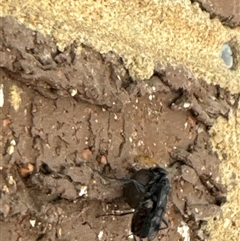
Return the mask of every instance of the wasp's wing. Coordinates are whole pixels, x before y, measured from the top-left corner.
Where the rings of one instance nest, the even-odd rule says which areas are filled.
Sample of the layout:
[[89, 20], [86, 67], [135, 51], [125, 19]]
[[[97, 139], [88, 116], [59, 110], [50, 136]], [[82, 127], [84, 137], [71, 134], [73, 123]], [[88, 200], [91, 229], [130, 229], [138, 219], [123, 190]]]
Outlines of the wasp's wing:
[[153, 210], [153, 215], [151, 219], [151, 223], [150, 225], [148, 237], [148, 241], [150, 241], [154, 239], [157, 235], [161, 225], [162, 220], [163, 221], [167, 203], [168, 197], [170, 190], [170, 183], [167, 177], [165, 177], [158, 183], [156, 183], [154, 188], [152, 189], [156, 189], [156, 190], [153, 195], [153, 199], [155, 199], [156, 197], [157, 202], [156, 200], [155, 210]]
[[141, 238], [145, 238], [148, 237], [150, 227], [151, 223], [152, 213], [151, 213], [153, 209], [153, 201], [150, 199], [148, 199], [140, 204], [133, 216], [132, 219], [131, 228], [131, 232], [135, 235]]
[[133, 216], [132, 220], [131, 229], [132, 233], [141, 238], [148, 238], [148, 241], [152, 240], [156, 237], [158, 232], [160, 228], [161, 223], [164, 219], [164, 215], [167, 203], [169, 193], [170, 189], [170, 185], [169, 181], [166, 176], [161, 176], [153, 185], [150, 189], [150, 191], [147, 195], [148, 198], [143, 202], [141, 202]]
[[138, 207], [143, 198], [145, 194], [145, 186], [139, 183], [135, 180], [134, 179], [130, 179], [129, 181], [124, 184], [124, 196], [125, 200], [129, 205], [131, 207], [135, 209]]

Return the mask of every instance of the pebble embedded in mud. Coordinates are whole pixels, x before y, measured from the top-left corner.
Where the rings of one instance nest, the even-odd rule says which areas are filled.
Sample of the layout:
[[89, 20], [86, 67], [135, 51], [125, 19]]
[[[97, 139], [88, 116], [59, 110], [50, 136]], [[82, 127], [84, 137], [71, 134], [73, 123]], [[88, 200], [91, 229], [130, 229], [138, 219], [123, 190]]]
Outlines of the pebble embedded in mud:
[[37, 220], [31, 219], [29, 221], [32, 227], [35, 227], [36, 221]]
[[108, 163], [107, 157], [103, 155], [101, 157], [101, 162], [104, 166], [105, 165]]
[[3, 107], [4, 103], [4, 97], [3, 86], [1, 83], [0, 88], [0, 107]]
[[84, 149], [83, 153], [82, 154], [82, 155], [85, 160], [88, 160], [91, 155], [92, 155], [92, 153], [90, 149]]
[[184, 241], [190, 241], [191, 239], [190, 240], [189, 228], [185, 222], [181, 222], [181, 224], [177, 229], [178, 233], [182, 236], [183, 240]]
[[85, 186], [81, 186], [80, 191], [78, 195], [81, 197], [83, 196], [87, 196], [87, 192], [88, 194], [87, 189], [89, 187]]
[[15, 146], [11, 145], [7, 148], [7, 152], [10, 156], [11, 155], [14, 153], [14, 147]]
[[3, 204], [2, 206], [1, 204], [0, 212], [3, 213], [4, 217], [7, 217], [9, 213], [10, 209], [10, 206], [7, 204]]
[[7, 127], [11, 122], [12, 121], [8, 118], [4, 119], [3, 120], [3, 127]]
[[101, 230], [98, 235], [98, 240], [102, 240], [103, 236], [103, 231]]
[[29, 176], [33, 173], [34, 169], [34, 165], [30, 164], [32, 163], [28, 163], [24, 165], [25, 166], [20, 167], [20, 175], [25, 178]]

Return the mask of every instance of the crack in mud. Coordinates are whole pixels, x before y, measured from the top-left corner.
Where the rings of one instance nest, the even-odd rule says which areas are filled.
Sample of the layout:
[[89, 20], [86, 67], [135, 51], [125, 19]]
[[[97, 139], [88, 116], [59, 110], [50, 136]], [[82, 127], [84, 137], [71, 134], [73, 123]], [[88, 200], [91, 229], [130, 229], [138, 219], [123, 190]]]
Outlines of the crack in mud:
[[121, 157], [124, 146], [126, 143], [125, 128], [125, 121], [126, 120], [122, 119], [122, 128], [120, 132], [121, 138], [122, 136], [122, 141], [119, 146], [118, 158], [119, 157]]

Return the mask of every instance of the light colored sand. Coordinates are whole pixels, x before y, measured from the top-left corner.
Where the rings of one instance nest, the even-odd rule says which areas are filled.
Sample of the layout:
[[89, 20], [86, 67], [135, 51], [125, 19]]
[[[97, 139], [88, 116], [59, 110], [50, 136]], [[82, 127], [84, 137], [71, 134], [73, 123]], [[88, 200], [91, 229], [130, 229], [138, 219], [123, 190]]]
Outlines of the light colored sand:
[[[240, 62], [240, 27], [232, 30], [222, 26], [218, 20], [210, 20], [208, 14], [201, 11], [197, 4], [191, 5], [190, 1], [182, 0], [166, 0], [118, 1], [114, 0], [102, 1], [83, 0], [79, 1], [69, 0], [48, 0], [30, 1], [2, 0], [0, 4], [1, 15], [11, 15], [32, 29], [36, 29], [55, 38], [61, 48], [75, 41], [84, 43], [94, 47], [97, 51], [104, 52], [112, 50], [118, 53], [123, 59], [133, 77], [138, 78], [147, 78], [152, 74], [155, 63], [159, 61], [164, 65], [168, 63], [175, 66], [183, 66], [188, 69], [197, 77], [201, 77], [209, 83], [217, 83], [235, 93], [240, 92], [240, 65], [234, 70], [228, 70], [219, 56], [222, 44], [229, 41], [236, 42], [235, 47], [238, 52], [237, 57]], [[232, 114], [229, 122], [221, 118], [216, 122], [210, 133], [216, 133], [212, 140], [221, 157], [225, 152], [228, 156], [221, 163], [222, 176], [221, 180], [229, 187], [228, 203], [223, 208], [223, 216], [216, 221], [212, 221], [209, 226], [212, 241], [240, 240], [238, 230], [240, 217], [239, 204], [240, 193], [239, 186], [240, 164], [240, 108], [237, 112]], [[236, 226], [232, 226], [232, 220], [235, 221]]]
[[237, 111], [230, 114], [229, 122], [220, 117], [217, 122], [210, 131], [210, 133], [212, 136], [212, 141], [214, 148], [218, 153], [221, 161], [220, 169], [221, 173], [219, 177], [220, 181], [227, 186], [228, 194], [228, 201], [223, 207], [223, 215], [219, 217], [218, 221], [211, 220], [209, 224], [209, 230], [215, 230], [211, 232], [212, 236], [211, 240], [230, 240], [235, 241], [240, 240], [240, 183], [240, 103], [237, 110]]
[[16, 17], [20, 21], [31, 27], [39, 30], [54, 37], [61, 48], [75, 40], [89, 44], [99, 51], [104, 52], [113, 50], [123, 57], [126, 64], [131, 71], [131, 74], [136, 77], [143, 78], [148, 77], [152, 74], [154, 63], [158, 61], [164, 64], [169, 63], [173, 65], [183, 65], [187, 67], [197, 76], [202, 77], [208, 81], [218, 83], [236, 93], [240, 91], [239, 83], [240, 75], [240, 68], [235, 71], [229, 71], [219, 57], [219, 53], [223, 43], [228, 41], [234, 38], [240, 45], [240, 29], [231, 30], [222, 26], [218, 20], [210, 20], [208, 14], [201, 11], [197, 4], [191, 5], [190, 1], [183, 0], [118, 1], [114, 0], [102, 1], [83, 0], [79, 1], [51, 0], [30, 1], [2, 0], [1, 6], [3, 15], [9, 14]]

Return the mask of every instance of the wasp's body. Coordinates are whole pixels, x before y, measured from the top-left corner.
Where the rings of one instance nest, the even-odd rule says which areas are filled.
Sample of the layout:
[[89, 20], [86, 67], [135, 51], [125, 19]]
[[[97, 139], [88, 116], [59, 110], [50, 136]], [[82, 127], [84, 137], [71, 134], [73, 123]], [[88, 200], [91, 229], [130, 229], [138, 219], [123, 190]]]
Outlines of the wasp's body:
[[157, 167], [156, 168], [142, 169], [134, 173], [134, 174], [129, 182], [124, 184], [124, 195], [127, 203], [133, 208], [136, 208], [132, 219], [131, 228], [132, 233], [137, 236], [141, 238], [148, 238], [148, 241], [153, 240], [157, 235], [161, 227], [161, 223], [164, 222], [167, 226], [167, 222], [164, 218], [165, 211], [170, 190], [170, 183], [167, 177], [167, 172], [164, 168]]

